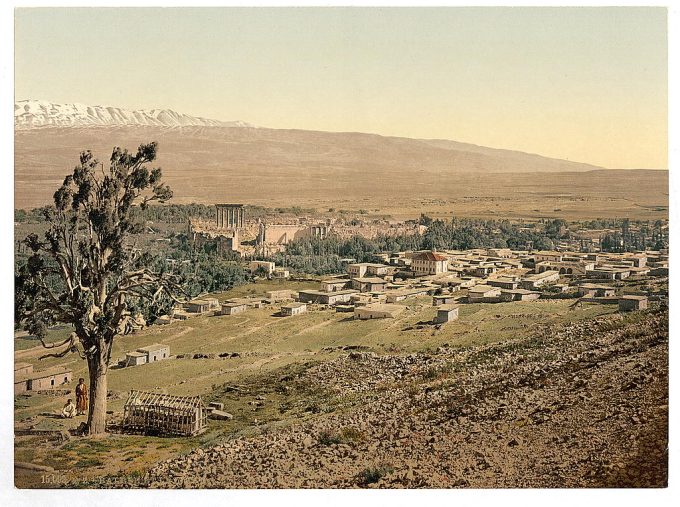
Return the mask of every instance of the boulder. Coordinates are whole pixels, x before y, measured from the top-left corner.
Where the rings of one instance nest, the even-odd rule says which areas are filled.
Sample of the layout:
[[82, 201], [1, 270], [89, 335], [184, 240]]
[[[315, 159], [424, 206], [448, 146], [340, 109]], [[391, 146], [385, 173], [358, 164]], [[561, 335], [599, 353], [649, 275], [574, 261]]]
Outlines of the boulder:
[[223, 410], [217, 410], [217, 409], [212, 411], [209, 415], [210, 419], [223, 420], [231, 420], [233, 419], [233, 415], [227, 412], [221, 411]]

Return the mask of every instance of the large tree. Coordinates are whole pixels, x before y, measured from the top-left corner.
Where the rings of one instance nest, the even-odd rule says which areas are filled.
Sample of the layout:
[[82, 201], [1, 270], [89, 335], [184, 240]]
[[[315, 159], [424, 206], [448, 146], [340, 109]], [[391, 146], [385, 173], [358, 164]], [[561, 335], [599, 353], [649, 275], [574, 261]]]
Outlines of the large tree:
[[[87, 361], [90, 386], [88, 428], [90, 435], [105, 433], [107, 393], [107, 373], [114, 338], [126, 330], [131, 308], [139, 308], [140, 303], [152, 303], [162, 298], [175, 297], [181, 289], [173, 275], [151, 269], [150, 255], [136, 248], [132, 240], [142, 229], [142, 223], [135, 219], [134, 206], [146, 207], [150, 201], [163, 202], [172, 197], [172, 192], [162, 181], [161, 169], [147, 167], [156, 159], [157, 143], [142, 144], [134, 155], [117, 147], [113, 149], [108, 171], [87, 151], [81, 153], [80, 162], [54, 194], [54, 206], [44, 210], [49, 227], [42, 238], [33, 233], [24, 240], [32, 254], [16, 273], [15, 319], [29, 332], [40, 338], [44, 347], [56, 349], [43, 357], [77, 353]], [[47, 328], [56, 323], [72, 324], [75, 331], [62, 343], [45, 343]]]

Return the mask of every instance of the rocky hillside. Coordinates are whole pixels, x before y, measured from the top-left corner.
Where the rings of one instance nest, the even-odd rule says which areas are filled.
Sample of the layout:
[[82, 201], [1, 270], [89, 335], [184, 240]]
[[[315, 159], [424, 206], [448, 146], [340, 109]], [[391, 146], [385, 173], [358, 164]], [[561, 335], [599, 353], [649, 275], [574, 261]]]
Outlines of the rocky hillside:
[[369, 352], [356, 352], [312, 367], [296, 376], [282, 376], [272, 388], [289, 390], [302, 380], [330, 393], [337, 403], [304, 421], [277, 428], [265, 427], [259, 435], [238, 438], [158, 464], [145, 478], [145, 485], [158, 488], [200, 487], [223, 488], [342, 488], [365, 487], [451, 488], [582, 487], [663, 487], [667, 480], [668, 370], [668, 314], [661, 311], [624, 316], [614, 315], [553, 328], [541, 328], [511, 342], [465, 349], [441, 347], [430, 353], [377, 356]]

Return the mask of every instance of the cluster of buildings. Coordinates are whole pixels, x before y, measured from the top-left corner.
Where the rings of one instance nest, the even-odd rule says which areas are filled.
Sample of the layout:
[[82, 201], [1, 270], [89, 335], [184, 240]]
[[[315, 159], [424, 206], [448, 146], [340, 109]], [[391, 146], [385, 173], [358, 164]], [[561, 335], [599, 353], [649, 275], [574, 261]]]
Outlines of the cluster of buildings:
[[[545, 251], [517, 251], [504, 248], [491, 248], [460, 251], [426, 251], [377, 254], [375, 261], [359, 263], [347, 258], [344, 273], [320, 280], [317, 288], [295, 291], [286, 289], [269, 291], [261, 297], [233, 298], [220, 302], [214, 298], [197, 299], [175, 309], [172, 315], [162, 319], [161, 323], [208, 313], [219, 315], [234, 315], [266, 305], [277, 305], [281, 316], [293, 316], [306, 312], [309, 305], [332, 307], [338, 312], [351, 312], [356, 320], [397, 317], [405, 308], [400, 302], [415, 297], [430, 296], [438, 313], [433, 323], [440, 324], [457, 319], [459, 304], [530, 301], [546, 297], [573, 297], [585, 302], [593, 302], [619, 304], [621, 311], [646, 308], [649, 295], [640, 293], [624, 294], [623, 281], [668, 276], [668, 254], [660, 252], [648, 252], [612, 254]], [[273, 277], [278, 270], [272, 261], [251, 261], [251, 269]]]
[[356, 320], [396, 317], [405, 307], [396, 303], [414, 297], [429, 295], [439, 312], [434, 322], [443, 323], [458, 317], [457, 305], [463, 303], [492, 303], [534, 300], [561, 294], [590, 302], [617, 303], [621, 311], [647, 308], [648, 295], [642, 293], [626, 294], [621, 281], [665, 277], [668, 273], [668, 254], [661, 252], [646, 252], [613, 254], [543, 251], [517, 251], [491, 248], [463, 251], [442, 251], [402, 252], [378, 255], [376, 259], [382, 262], [346, 263], [345, 274], [321, 280], [317, 289], [301, 290], [294, 297], [297, 302], [282, 307], [282, 315], [292, 315], [305, 311], [304, 305], [314, 304], [334, 307], [341, 312], [353, 312]]

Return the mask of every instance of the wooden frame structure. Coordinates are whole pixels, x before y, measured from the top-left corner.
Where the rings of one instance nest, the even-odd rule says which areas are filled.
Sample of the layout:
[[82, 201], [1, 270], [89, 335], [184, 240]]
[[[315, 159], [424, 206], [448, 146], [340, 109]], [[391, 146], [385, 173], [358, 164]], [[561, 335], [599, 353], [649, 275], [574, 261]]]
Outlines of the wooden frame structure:
[[124, 407], [123, 430], [132, 432], [153, 433], [164, 435], [171, 435], [192, 436], [203, 432], [207, 425], [207, 409], [200, 396], [180, 397], [159, 393], [131, 390]]

